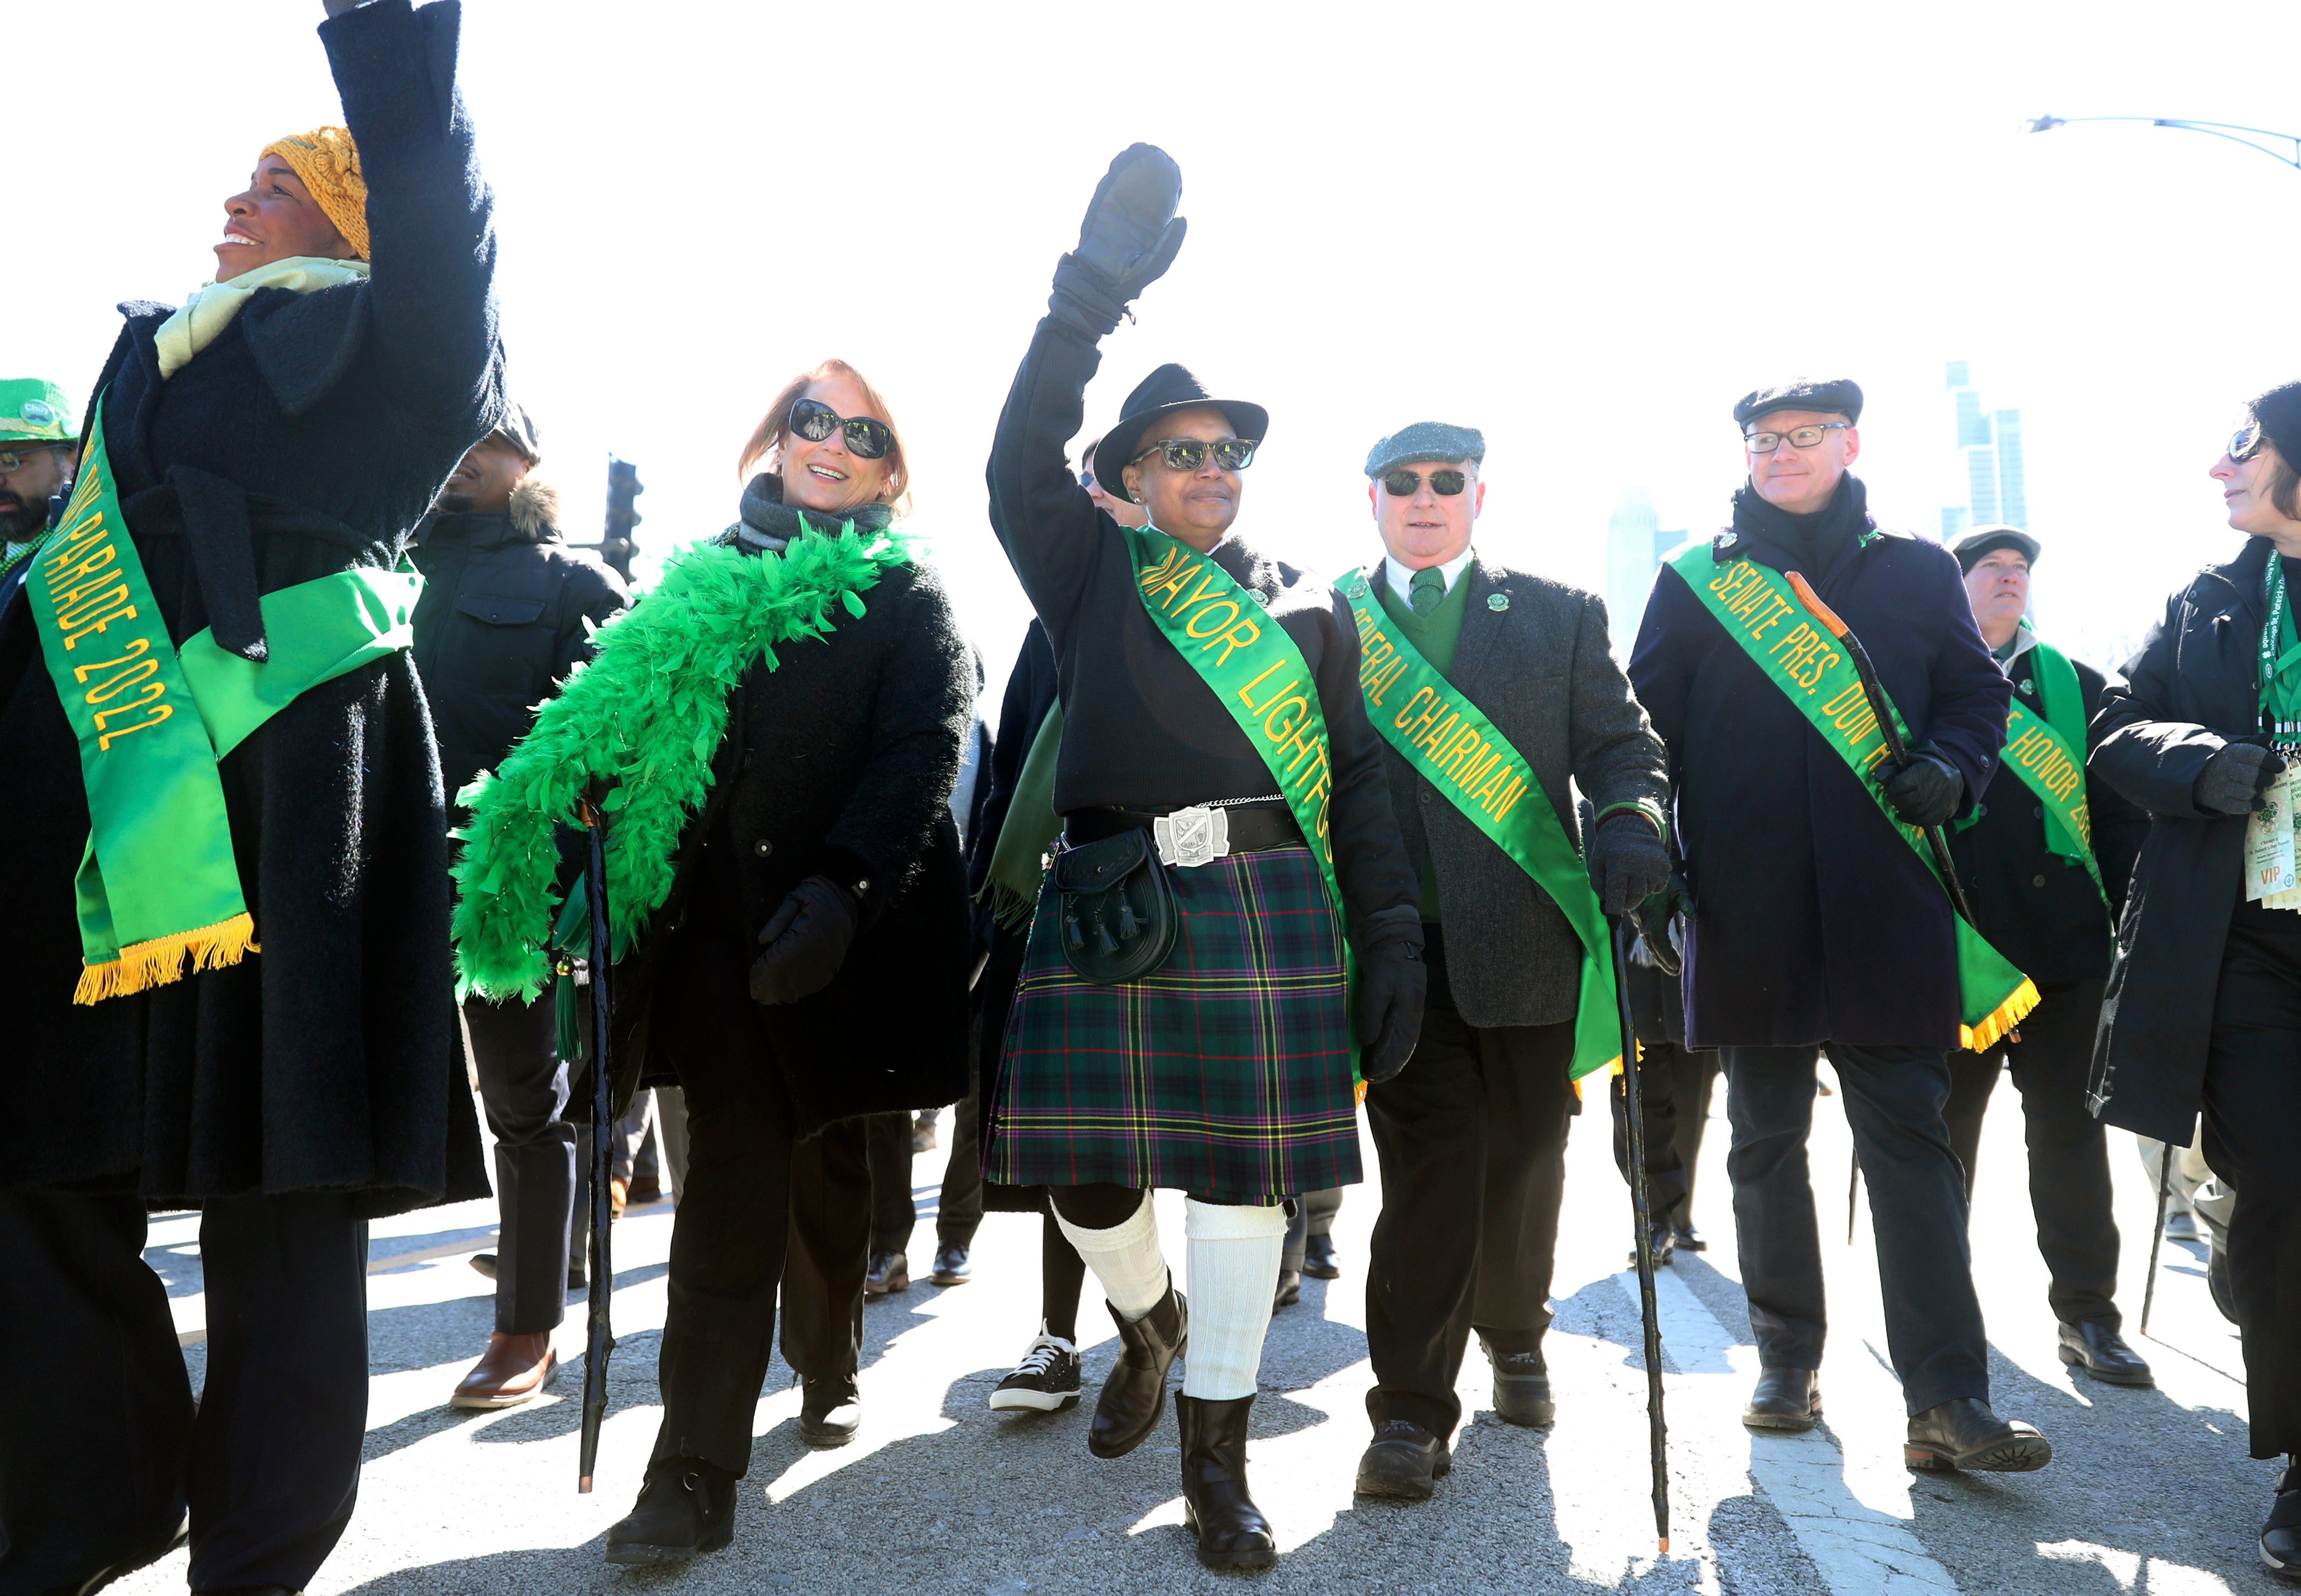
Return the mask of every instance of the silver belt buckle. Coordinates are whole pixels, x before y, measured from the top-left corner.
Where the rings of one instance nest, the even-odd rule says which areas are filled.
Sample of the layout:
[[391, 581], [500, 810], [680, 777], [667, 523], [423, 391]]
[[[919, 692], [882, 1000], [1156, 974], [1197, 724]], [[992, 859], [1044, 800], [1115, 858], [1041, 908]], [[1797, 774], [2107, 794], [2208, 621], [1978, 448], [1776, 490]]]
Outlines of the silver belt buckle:
[[1226, 808], [1193, 805], [1153, 819], [1153, 834], [1160, 862], [1175, 867], [1194, 867], [1227, 856], [1228, 850], [1228, 815]]

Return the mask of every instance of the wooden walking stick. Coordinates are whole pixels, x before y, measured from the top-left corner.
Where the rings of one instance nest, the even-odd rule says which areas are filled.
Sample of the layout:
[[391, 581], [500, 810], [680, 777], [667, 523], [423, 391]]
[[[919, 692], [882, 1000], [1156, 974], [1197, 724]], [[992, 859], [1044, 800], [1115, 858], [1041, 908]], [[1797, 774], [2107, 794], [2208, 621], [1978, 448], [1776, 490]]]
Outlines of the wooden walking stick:
[[1612, 923], [1612, 943], [1630, 1152], [1630, 1180], [1648, 1391], [1648, 1408], [1653, 1496], [1660, 1556], [1667, 1557], [1669, 1546], [1667, 1457], [1661, 1355], [1636, 1046], [1627, 982], [1627, 914]]
[[[1792, 571], [1784, 574], [1805, 606], [1846, 649], [1878, 728], [1888, 756], [1898, 763], [1908, 756], [1907, 748], [1865, 649], [1846, 624], [1819, 597], [1803, 574]], [[1936, 826], [1922, 828], [1934, 863], [1958, 915], [1970, 925], [1974, 918], [1956, 872], [1944, 830]]]
[[610, 967], [612, 957], [604, 858], [607, 814], [589, 794], [578, 802], [588, 840], [584, 874], [590, 921], [590, 971], [592, 1014], [589, 1050], [591, 1077], [591, 1135], [587, 1348], [582, 1403], [578, 1493], [591, 1492], [600, 1432], [607, 1406], [607, 1371], [615, 1345], [610, 1316], [612, 1274], [610, 1233], [613, 1219], [611, 1186], [614, 1077], [610, 1063]]
[[2155, 1227], [2153, 1237], [2139, 1333], [2147, 1335], [2156, 1283], [2170, 1193], [2170, 1169], [2173, 1149], [2172, 1144], [2169, 1141], [2163, 1144], [2157, 1198]]

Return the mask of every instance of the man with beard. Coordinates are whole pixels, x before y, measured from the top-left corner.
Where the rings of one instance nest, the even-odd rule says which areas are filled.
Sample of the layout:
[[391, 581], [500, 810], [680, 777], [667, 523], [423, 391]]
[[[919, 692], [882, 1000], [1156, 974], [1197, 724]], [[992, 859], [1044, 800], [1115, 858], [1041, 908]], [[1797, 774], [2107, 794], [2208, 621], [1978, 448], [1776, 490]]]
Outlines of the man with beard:
[[26, 557], [49, 528], [52, 502], [70, 493], [78, 442], [63, 395], [54, 385], [39, 379], [0, 380], [0, 611], [4, 611], [21, 587], [29, 565]]
[[[1989, 1410], [1986, 1335], [1969, 1266], [1963, 1175], [1945, 1125], [1951, 1049], [1985, 1049], [2036, 1003], [2036, 989], [1956, 915], [1925, 836], [1970, 811], [1996, 773], [2012, 689], [1977, 632], [1954, 559], [1937, 546], [1876, 529], [1855, 477], [1862, 390], [1844, 380], [1795, 382], [1751, 393], [1733, 407], [1749, 471], [1728, 532], [1678, 556], [1659, 576], [1630, 660], [1630, 679], [1670, 753], [1679, 833], [1693, 901], [1686, 957], [1688, 1047], [1720, 1049], [1733, 1135], [1729, 1158], [1741, 1266], [1763, 1372], [1744, 1418], [1753, 1428], [1808, 1430], [1817, 1419], [1825, 1316], [1819, 1231], [1806, 1157], [1820, 1049], [1837, 1068], [1855, 1148], [1870, 1183], [1891, 1359], [1910, 1414], [1904, 1458], [1912, 1467], [2028, 1471], [2050, 1461], [2046, 1438]], [[1887, 712], [1907, 728], [1898, 757], [1888, 753]]]
[[[576, 663], [590, 656], [589, 627], [603, 623], [629, 602], [621, 580], [593, 555], [567, 547], [559, 532], [557, 491], [534, 471], [541, 457], [536, 427], [523, 408], [513, 405], [498, 428], [469, 450], [448, 478], [412, 555], [427, 584], [414, 613], [414, 656], [433, 714], [446, 793], [452, 799], [481, 770], [494, 769]], [[450, 1396], [453, 1408], [491, 1409], [523, 1404], [544, 1388], [556, 1366], [552, 1341], [579, 1255], [571, 1246], [578, 1147], [577, 1129], [565, 1117], [572, 1083], [558, 1051], [552, 1001], [490, 1003], [474, 994], [464, 1001], [464, 1018], [485, 1109], [493, 1132], [500, 1222], [498, 1250], [486, 1260], [496, 1279], [496, 1321], [484, 1354]]]

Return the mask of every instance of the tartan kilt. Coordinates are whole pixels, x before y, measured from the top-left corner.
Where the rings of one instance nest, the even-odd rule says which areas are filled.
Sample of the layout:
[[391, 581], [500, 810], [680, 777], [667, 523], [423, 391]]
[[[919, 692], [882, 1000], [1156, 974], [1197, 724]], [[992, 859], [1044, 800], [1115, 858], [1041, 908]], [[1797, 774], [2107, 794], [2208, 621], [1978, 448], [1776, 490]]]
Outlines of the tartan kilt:
[[1108, 1183], [1180, 1190], [1205, 1200], [1263, 1201], [1361, 1181], [1343, 932], [1311, 853], [1299, 845], [1232, 855], [1201, 866], [1168, 869], [1181, 917], [1175, 946], [1165, 965], [1138, 982], [1102, 986], [1081, 981], [1064, 962], [1052, 877], [1042, 885], [1004, 1040], [984, 1166], [988, 1179], [1007, 1185]]

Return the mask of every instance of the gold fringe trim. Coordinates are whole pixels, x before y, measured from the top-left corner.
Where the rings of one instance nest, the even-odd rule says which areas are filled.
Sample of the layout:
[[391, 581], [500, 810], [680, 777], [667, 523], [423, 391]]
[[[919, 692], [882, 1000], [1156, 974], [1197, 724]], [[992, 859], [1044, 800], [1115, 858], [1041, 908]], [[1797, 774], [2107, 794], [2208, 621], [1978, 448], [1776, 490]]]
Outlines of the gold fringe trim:
[[2037, 1007], [2042, 1000], [2040, 993], [2032, 981], [2025, 976], [2021, 984], [2001, 1006], [1978, 1025], [1961, 1027], [1961, 1046], [1967, 1049], [1979, 1052], [1986, 1049], [2017, 1026], [2024, 1017]]
[[181, 979], [186, 955], [190, 955], [194, 973], [237, 965], [247, 953], [259, 952], [250, 914], [243, 912], [213, 925], [154, 939], [127, 947], [113, 961], [84, 966], [72, 999], [76, 1005], [90, 1006], [110, 998], [132, 994]]

